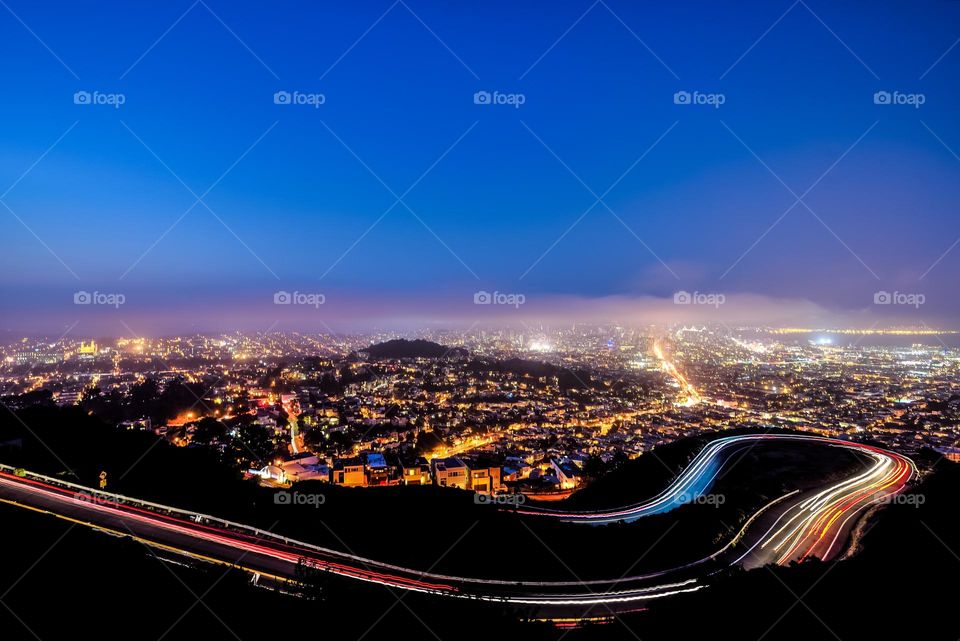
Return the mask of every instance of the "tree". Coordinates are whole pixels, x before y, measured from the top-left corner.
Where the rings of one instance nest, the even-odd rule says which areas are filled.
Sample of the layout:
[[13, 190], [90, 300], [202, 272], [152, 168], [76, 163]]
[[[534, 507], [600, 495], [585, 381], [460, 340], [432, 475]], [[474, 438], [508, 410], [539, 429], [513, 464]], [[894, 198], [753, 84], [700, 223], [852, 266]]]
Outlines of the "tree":
[[596, 455], [590, 455], [584, 462], [583, 469], [585, 476], [594, 480], [601, 477], [607, 470], [607, 466], [602, 459], [602, 458]]
[[202, 444], [210, 444], [220, 442], [226, 439], [226, 426], [220, 421], [210, 417], [204, 417], [195, 423], [195, 430], [192, 438], [192, 442]]
[[424, 454], [445, 446], [444, 442], [433, 432], [421, 432], [417, 437], [415, 449], [418, 454]]
[[180, 413], [196, 406], [207, 407], [202, 398], [206, 391], [202, 384], [185, 382], [184, 377], [176, 377], [168, 383], [158, 398], [158, 415], [163, 419], [175, 418]]
[[263, 426], [255, 423], [248, 423], [240, 426], [237, 435], [232, 443], [234, 452], [237, 458], [255, 463], [262, 463], [268, 461], [274, 454], [276, 447], [271, 437], [269, 430]]
[[352, 448], [354, 443], [352, 436], [344, 431], [330, 432], [328, 442], [330, 446], [335, 448], [338, 456], [342, 455], [343, 451], [349, 448]]

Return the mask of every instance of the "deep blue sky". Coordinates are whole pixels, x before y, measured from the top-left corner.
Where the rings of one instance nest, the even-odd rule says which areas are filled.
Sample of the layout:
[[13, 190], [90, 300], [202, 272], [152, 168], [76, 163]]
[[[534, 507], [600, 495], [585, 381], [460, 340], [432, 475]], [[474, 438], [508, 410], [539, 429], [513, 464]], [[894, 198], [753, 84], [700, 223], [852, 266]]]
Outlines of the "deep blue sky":
[[[564, 297], [669, 297], [679, 289], [807, 300], [834, 312], [869, 310], [875, 290], [924, 293], [923, 310], [882, 308], [915, 323], [950, 324], [959, 311], [955, 287], [960, 247], [929, 268], [959, 237], [960, 160], [947, 147], [960, 152], [960, 46], [945, 54], [960, 36], [960, 2], [719, 3], [557, 2], [373, 2], [28, 2], [5, 0], [11, 11], [0, 8], [0, 67], [5, 89], [1, 103], [0, 193], [30, 170], [2, 199], [36, 235], [0, 206], [5, 329], [56, 331], [79, 319], [92, 331], [112, 331], [125, 313], [139, 332], [179, 326], [206, 328], [267, 324], [277, 309], [251, 310], [278, 289], [324, 292], [326, 317], [346, 323], [362, 301], [385, 321], [411, 307], [455, 307], [479, 289], [524, 293], [530, 301]], [[70, 304], [76, 290], [125, 293], [128, 304], [103, 325], [104, 312]], [[777, 177], [799, 195], [850, 150], [803, 199], [822, 221], [799, 204], [730, 269], [796, 199]], [[524, 94], [522, 107], [473, 104], [478, 90]], [[723, 106], [675, 105], [672, 96], [678, 91], [724, 94]], [[324, 94], [322, 107], [273, 104], [279, 90]], [[924, 94], [922, 107], [873, 104], [879, 90]], [[73, 104], [76, 91], [124, 94], [123, 107]], [[403, 199], [415, 215], [399, 204], [357, 242], [396, 199], [379, 180], [401, 195], [460, 137], [464, 137]], [[615, 215], [599, 204], [558, 241], [592, 203], [601, 194], [662, 135], [660, 142], [603, 198]], [[199, 195], [230, 169], [204, 200], [178, 221]]]

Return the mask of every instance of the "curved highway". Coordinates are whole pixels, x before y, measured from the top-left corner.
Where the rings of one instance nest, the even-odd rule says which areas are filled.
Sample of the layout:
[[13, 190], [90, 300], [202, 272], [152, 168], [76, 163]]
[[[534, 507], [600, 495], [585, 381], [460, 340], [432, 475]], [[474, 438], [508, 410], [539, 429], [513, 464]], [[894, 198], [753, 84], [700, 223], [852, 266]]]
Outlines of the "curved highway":
[[418, 571], [301, 542], [239, 524], [90, 489], [36, 475], [0, 473], [0, 501], [39, 511], [179, 554], [237, 567], [276, 581], [295, 579], [298, 564], [306, 563], [321, 570], [349, 578], [395, 588], [452, 597], [538, 606], [550, 613], [578, 612], [602, 604], [613, 610], [635, 608], [644, 601], [699, 590], [710, 575], [729, 565], [741, 564], [748, 567], [770, 563], [783, 563], [812, 556], [827, 559], [839, 554], [858, 513], [903, 489], [914, 474], [914, 465], [907, 457], [875, 447], [840, 440], [798, 435], [742, 435], [716, 439], [701, 451], [669, 487], [648, 501], [612, 510], [588, 512], [569, 512], [524, 507], [517, 512], [532, 517], [596, 524], [635, 520], [648, 515], [666, 512], [705, 494], [733, 452], [767, 441], [804, 441], [852, 449], [870, 461], [862, 472], [812, 492], [793, 492], [770, 503], [754, 514], [732, 540], [712, 555], [675, 568], [612, 580], [572, 581], [523, 581], [470, 578]]

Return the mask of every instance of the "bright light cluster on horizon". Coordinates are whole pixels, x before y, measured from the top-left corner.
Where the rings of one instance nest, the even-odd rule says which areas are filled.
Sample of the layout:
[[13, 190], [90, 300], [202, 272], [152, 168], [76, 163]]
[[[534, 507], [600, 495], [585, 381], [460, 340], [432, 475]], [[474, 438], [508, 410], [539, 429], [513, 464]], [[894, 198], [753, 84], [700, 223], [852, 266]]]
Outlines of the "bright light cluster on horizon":
[[922, 329], [875, 329], [871, 328], [859, 329], [855, 328], [841, 329], [784, 328], [783, 328], [779, 328], [769, 330], [770, 333], [777, 334], [803, 334], [814, 333], [829, 334], [852, 335], [885, 335], [908, 336], [945, 335], [951, 335], [960, 334], [960, 330], [944, 330], [924, 328]]
[[553, 347], [546, 339], [534, 339], [529, 342], [527, 346], [528, 351], [540, 353], [545, 353], [553, 351]]
[[768, 350], [766, 346], [761, 343], [757, 342], [743, 340], [735, 337], [731, 337], [732, 342], [742, 348], [754, 353], [766, 353]]

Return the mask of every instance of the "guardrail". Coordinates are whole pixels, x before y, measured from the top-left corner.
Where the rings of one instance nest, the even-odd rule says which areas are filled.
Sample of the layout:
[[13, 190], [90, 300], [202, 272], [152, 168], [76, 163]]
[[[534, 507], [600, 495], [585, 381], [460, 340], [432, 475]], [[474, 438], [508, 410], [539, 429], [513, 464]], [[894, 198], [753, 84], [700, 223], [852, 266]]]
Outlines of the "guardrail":
[[341, 554], [335, 551], [290, 539], [274, 533], [244, 524], [231, 521], [215, 516], [161, 504], [141, 499], [130, 497], [40, 474], [21, 468], [0, 463], [0, 471], [6, 472], [18, 477], [42, 482], [95, 497], [101, 497], [107, 501], [122, 505], [131, 505], [138, 506], [148, 509], [186, 517], [198, 523], [205, 522], [243, 531], [260, 537], [282, 541], [289, 545], [296, 545], [336, 554]]
[[[515, 581], [484, 580], [451, 576], [419, 571], [375, 560], [293, 539], [251, 526], [206, 514], [165, 505], [106, 491], [48, 476], [0, 463], [0, 472], [6, 472], [18, 477], [39, 481], [73, 491], [104, 499], [119, 505], [134, 505], [156, 512], [160, 512], [187, 517], [196, 522], [216, 525], [288, 545], [318, 552], [345, 560], [349, 560], [364, 566], [403, 572], [414, 572], [422, 576], [457, 581], [514, 585]], [[549, 582], [532, 582], [537, 585], [549, 585]]]
[[[318, 552], [345, 560], [350, 560], [368, 568], [375, 568], [416, 574], [421, 578], [429, 578], [460, 582], [464, 584], [492, 584], [518, 587], [523, 586], [558, 587], [609, 584], [612, 580], [560, 581], [522, 581], [514, 580], [482, 579], [470, 577], [460, 577], [416, 570], [379, 561], [289, 538], [251, 526], [209, 515], [110, 492], [62, 480], [0, 463], [0, 471], [20, 477], [42, 482], [80, 493], [103, 498], [118, 505], [129, 505], [140, 506], [155, 512], [164, 512], [174, 515], [185, 516], [198, 523], [210, 523], [304, 549]], [[473, 598], [477, 595], [469, 595], [465, 593], [463, 598]], [[612, 582], [619, 583], [626, 579], [622, 578]]]

